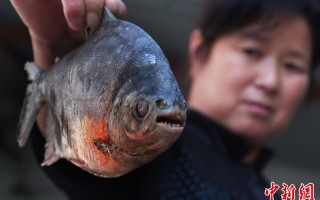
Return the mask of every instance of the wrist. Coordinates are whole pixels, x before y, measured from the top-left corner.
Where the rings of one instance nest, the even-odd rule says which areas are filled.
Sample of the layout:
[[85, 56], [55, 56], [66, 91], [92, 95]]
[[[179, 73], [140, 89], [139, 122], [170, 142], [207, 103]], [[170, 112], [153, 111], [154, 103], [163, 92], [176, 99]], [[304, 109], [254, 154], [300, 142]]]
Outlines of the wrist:
[[54, 63], [55, 56], [51, 45], [45, 43], [35, 39], [31, 39], [33, 52], [34, 62], [36, 64], [40, 67], [46, 70], [50, 69], [51, 67]]
[[55, 61], [57, 57], [61, 57], [63, 56], [72, 50], [78, 47], [83, 41], [84, 40], [77, 40], [73, 38], [71, 38], [67, 40], [54, 43], [50, 43], [42, 41], [34, 37], [33, 38], [31, 33], [31, 37], [32, 47], [33, 51], [34, 61], [37, 65], [46, 70], [50, 69], [55, 62]]

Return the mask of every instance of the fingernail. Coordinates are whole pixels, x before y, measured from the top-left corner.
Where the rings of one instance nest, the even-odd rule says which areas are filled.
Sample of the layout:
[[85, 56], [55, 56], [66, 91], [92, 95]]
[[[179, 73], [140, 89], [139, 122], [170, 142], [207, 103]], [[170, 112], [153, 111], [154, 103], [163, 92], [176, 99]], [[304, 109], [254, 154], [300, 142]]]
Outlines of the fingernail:
[[87, 21], [87, 28], [92, 28], [90, 29], [94, 30], [98, 27], [100, 23], [100, 19], [98, 15], [96, 14], [98, 13], [93, 12], [89, 12], [87, 15], [86, 19]]
[[105, 2], [107, 6], [114, 4], [115, 1], [113, 0], [106, 0]]
[[107, 0], [106, 3], [106, 5], [111, 12], [114, 13], [116, 11], [117, 7], [117, 2], [114, 0]]

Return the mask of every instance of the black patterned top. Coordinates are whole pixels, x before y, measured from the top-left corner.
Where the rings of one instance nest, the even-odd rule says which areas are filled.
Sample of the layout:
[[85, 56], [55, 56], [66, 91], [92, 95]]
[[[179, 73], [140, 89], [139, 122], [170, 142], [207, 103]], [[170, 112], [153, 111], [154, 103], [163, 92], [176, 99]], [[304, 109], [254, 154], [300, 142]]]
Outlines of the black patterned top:
[[[264, 149], [256, 162], [252, 165], [243, 165], [240, 161], [249, 150], [243, 140], [224, 127], [195, 111], [189, 110], [186, 126], [181, 136], [175, 144], [167, 151], [150, 163], [128, 174], [118, 178], [99, 178], [77, 167], [65, 160], [61, 160], [49, 167], [42, 168], [45, 172], [55, 184], [59, 188], [71, 199], [82, 200], [88, 199], [93, 200], [107, 199], [118, 200], [211, 200], [230, 200], [234, 199], [241, 200], [266, 200], [270, 198], [264, 195], [264, 190], [268, 187], [264, 179], [261, 174], [262, 169], [270, 156], [270, 152]], [[32, 135], [33, 146], [38, 160], [41, 163], [44, 153], [44, 140], [36, 130]]]

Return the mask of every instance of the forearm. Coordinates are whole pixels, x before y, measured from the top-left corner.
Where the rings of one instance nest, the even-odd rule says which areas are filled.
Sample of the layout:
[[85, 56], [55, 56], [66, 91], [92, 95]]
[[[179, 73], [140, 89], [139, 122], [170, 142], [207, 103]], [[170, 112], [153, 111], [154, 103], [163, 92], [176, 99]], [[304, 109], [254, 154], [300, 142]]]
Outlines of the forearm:
[[[38, 40], [33, 38], [31, 38], [32, 42], [32, 46], [34, 59], [35, 64], [46, 70], [50, 69], [54, 63], [56, 58], [62, 56], [82, 43], [82, 41], [78, 40], [64, 41], [64, 45], [59, 44], [58, 46], [54, 44], [49, 44]], [[40, 111], [37, 117], [37, 123], [40, 131], [44, 136], [45, 130], [45, 121], [48, 109], [46, 104]]]
[[53, 52], [52, 53], [52, 48], [47, 44], [45, 44], [42, 42], [32, 39], [32, 45], [34, 60], [35, 64], [36, 64], [42, 68], [43, 68], [46, 70], [50, 69], [50, 68], [54, 63], [55, 56]]
[[64, 55], [80, 45], [83, 41], [81, 40], [77, 40], [73, 39], [68, 41], [61, 41], [58, 45], [56, 44], [51, 44], [40, 41], [36, 39], [31, 36], [33, 53], [34, 58], [33, 58], [35, 63], [39, 66], [47, 70], [48, 69], [54, 64], [56, 58], [64, 56]]

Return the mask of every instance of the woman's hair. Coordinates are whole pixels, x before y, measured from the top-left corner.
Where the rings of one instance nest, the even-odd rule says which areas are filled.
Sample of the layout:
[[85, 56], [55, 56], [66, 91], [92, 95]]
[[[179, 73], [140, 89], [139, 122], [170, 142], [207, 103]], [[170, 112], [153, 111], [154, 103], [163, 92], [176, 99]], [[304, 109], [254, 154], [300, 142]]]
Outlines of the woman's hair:
[[320, 0], [206, 0], [197, 26], [200, 30], [202, 34], [203, 40], [199, 47], [196, 51], [197, 55], [204, 59], [207, 58], [212, 45], [219, 37], [223, 35], [239, 29], [254, 23], [260, 23], [265, 27], [276, 25], [276, 23], [281, 22], [295, 15], [300, 15], [304, 17], [308, 23], [311, 33], [313, 49], [312, 50], [312, 56], [311, 65], [312, 69], [319, 64], [320, 58]]

